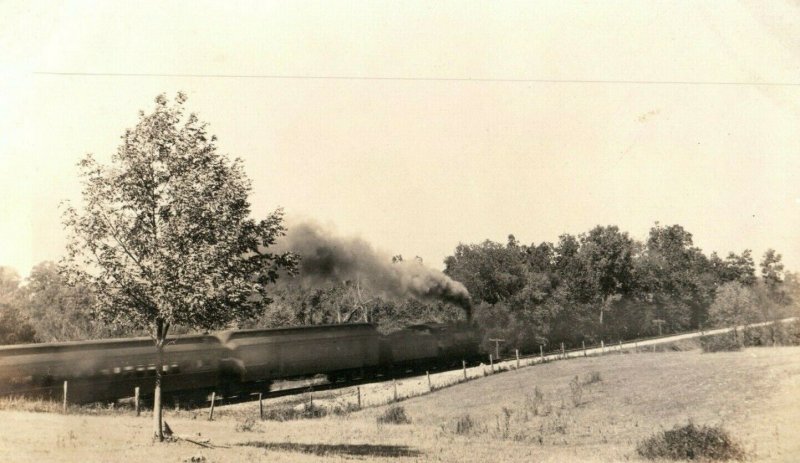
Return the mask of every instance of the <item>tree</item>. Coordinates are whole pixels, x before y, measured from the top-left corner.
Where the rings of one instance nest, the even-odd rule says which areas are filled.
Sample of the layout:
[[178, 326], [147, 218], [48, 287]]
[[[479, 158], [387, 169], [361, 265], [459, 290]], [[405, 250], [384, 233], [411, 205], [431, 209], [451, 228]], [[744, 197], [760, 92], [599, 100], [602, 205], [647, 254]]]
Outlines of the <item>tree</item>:
[[716, 296], [714, 301], [709, 309], [709, 316], [711, 320], [718, 327], [746, 325], [757, 321], [759, 317], [759, 313], [756, 306], [757, 302], [756, 296], [751, 288], [737, 281], [733, 281], [724, 284], [718, 288]]
[[640, 290], [647, 295], [647, 300], [653, 303], [656, 309], [656, 317], [665, 320], [668, 328], [674, 330], [683, 330], [698, 326], [706, 321], [708, 307], [713, 300], [716, 287], [716, 279], [708, 260], [699, 248], [693, 246], [692, 234], [679, 225], [663, 226], [657, 223], [651, 228], [644, 254], [637, 260], [637, 270], [640, 282]]
[[295, 259], [291, 253], [277, 255], [266, 251], [284, 231], [280, 208], [259, 222], [251, 219], [248, 198], [251, 187], [239, 159], [231, 161], [217, 150], [216, 137], [208, 134], [207, 126], [194, 115], [184, 116], [185, 94], [179, 93], [171, 105], [163, 94], [157, 97], [154, 111], [149, 114], [140, 113], [138, 124], [124, 133], [121, 144], [108, 165], [101, 164], [88, 154], [79, 164], [83, 185], [83, 210], [66, 203], [63, 222], [70, 234], [62, 269], [70, 282], [88, 285], [96, 297], [94, 307], [99, 315], [112, 323], [121, 322], [147, 331], [153, 339], [155, 350], [154, 434], [163, 441], [161, 419], [161, 388], [165, 344], [171, 327], [181, 325], [203, 330], [220, 329], [234, 321], [256, 317], [269, 301], [268, 284], [274, 283], [282, 269], [293, 271]]
[[604, 322], [604, 313], [608, 308], [615, 297], [620, 297], [629, 293], [634, 287], [633, 259], [637, 252], [636, 242], [628, 236], [627, 232], [621, 232], [617, 226], [597, 226], [581, 237], [580, 242], [579, 258], [586, 267], [588, 278], [587, 282], [592, 287], [599, 306], [599, 322], [601, 329]]
[[123, 335], [126, 327], [107, 324], [93, 316], [94, 297], [90, 289], [84, 285], [70, 286], [59, 272], [56, 264], [48, 261], [34, 266], [22, 291], [25, 300], [21, 304], [22, 310], [29, 316], [36, 331], [37, 341], [46, 342], [97, 339]]
[[30, 343], [35, 341], [35, 331], [25, 316], [20, 309], [20, 305], [24, 300], [24, 296], [21, 295], [20, 278], [16, 271], [10, 268], [0, 266], [0, 345], [9, 344]]
[[779, 304], [788, 304], [787, 295], [783, 287], [784, 277], [784, 266], [782, 262], [782, 255], [778, 253], [773, 249], [768, 249], [765, 253], [760, 264], [762, 280], [766, 288], [767, 293], [772, 300]]
[[755, 275], [755, 264], [752, 255], [751, 250], [745, 249], [740, 256], [733, 252], [729, 252], [728, 256], [723, 260], [718, 257], [716, 253], [712, 253], [710, 260], [713, 267], [718, 276], [718, 279], [723, 283], [735, 281], [747, 286], [751, 286], [756, 283], [757, 279]]

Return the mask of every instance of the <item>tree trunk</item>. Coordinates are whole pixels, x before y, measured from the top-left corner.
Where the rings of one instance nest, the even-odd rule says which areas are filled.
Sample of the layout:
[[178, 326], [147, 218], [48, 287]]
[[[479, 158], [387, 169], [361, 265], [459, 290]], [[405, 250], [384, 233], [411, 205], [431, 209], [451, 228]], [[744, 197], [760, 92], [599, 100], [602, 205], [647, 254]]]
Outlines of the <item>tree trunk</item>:
[[156, 324], [155, 343], [157, 354], [156, 361], [153, 413], [154, 438], [161, 442], [164, 440], [162, 417], [162, 381], [164, 358], [164, 348], [169, 325], [161, 320], [157, 320]]
[[163, 358], [163, 342], [159, 341], [156, 346], [157, 354], [154, 395], [153, 410], [153, 414], [154, 420], [153, 424], [154, 428], [154, 438], [162, 443], [164, 439], [162, 421], [162, 380]]

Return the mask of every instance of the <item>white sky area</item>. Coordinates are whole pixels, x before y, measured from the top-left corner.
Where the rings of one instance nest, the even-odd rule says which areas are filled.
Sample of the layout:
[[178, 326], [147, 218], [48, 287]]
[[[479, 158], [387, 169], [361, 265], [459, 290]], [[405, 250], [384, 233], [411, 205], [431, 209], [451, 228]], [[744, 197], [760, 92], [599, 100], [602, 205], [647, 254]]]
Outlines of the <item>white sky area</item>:
[[[510, 232], [525, 243], [557, 240], [561, 233], [579, 234], [599, 224], [613, 224], [643, 240], [654, 222], [684, 225], [706, 253], [753, 249], [757, 263], [769, 246], [781, 252], [789, 269], [800, 270], [800, 3], [776, 0], [769, 2], [368, 2], [37, 2], [0, 1], [0, 265], [14, 266], [24, 277], [38, 261], [59, 259], [66, 243], [58, 206], [64, 199], [81, 199], [76, 164], [87, 152], [108, 161], [125, 129], [136, 124], [138, 110], [151, 111], [156, 94], [188, 92], [188, 108], [209, 123], [224, 152], [243, 159], [255, 190], [251, 198], [256, 218], [282, 205], [290, 216], [309, 218], [334, 226], [341, 234], [360, 236], [386, 252], [420, 256], [437, 269], [459, 242], [504, 241]], [[270, 75], [265, 78], [52, 75], [43, 73]], [[365, 80], [332, 77], [388, 78]]]

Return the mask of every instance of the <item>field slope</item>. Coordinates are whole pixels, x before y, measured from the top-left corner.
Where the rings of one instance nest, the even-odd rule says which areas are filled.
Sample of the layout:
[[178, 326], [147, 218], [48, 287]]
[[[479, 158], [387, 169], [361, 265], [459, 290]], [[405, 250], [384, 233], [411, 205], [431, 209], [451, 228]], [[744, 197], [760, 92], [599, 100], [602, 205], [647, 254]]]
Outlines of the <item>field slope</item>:
[[368, 408], [345, 416], [283, 422], [266, 421], [242, 428], [244, 414], [255, 415], [257, 404], [240, 407], [237, 414], [222, 414], [210, 423], [204, 413], [167, 413], [167, 421], [177, 433], [210, 439], [213, 444], [230, 447], [207, 449], [185, 442], [158, 445], [148, 442], [150, 418], [125, 416], [83, 416], [1, 411], [0, 461], [183, 461], [201, 454], [208, 462], [261, 461], [265, 462], [370, 460], [431, 461], [552, 461], [638, 461], [636, 443], [653, 432], [692, 420], [696, 424], [721, 424], [744, 445], [753, 461], [798, 461], [800, 457], [800, 424], [800, 347], [750, 348], [742, 352], [702, 354], [697, 350], [685, 352], [615, 354], [549, 363], [489, 376], [400, 402], [413, 423], [398, 425], [376, 425], [376, 420], [389, 406]]

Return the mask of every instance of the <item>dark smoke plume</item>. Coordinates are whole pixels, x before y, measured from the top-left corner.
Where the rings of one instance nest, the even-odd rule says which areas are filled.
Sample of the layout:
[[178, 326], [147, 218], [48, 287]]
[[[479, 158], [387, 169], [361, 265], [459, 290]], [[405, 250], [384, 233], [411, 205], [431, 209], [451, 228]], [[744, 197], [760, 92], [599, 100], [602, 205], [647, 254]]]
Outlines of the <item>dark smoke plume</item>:
[[337, 236], [314, 222], [289, 223], [287, 234], [277, 243], [280, 250], [292, 251], [300, 255], [299, 276], [305, 283], [313, 285], [328, 282], [339, 282], [358, 279], [368, 284], [370, 288], [389, 297], [400, 299], [409, 296], [424, 300], [434, 300], [452, 303], [463, 308], [469, 319], [470, 315], [470, 296], [464, 285], [450, 278], [443, 273], [425, 266], [416, 260], [393, 262], [389, 256], [379, 253], [367, 242], [358, 238], [346, 238]]

